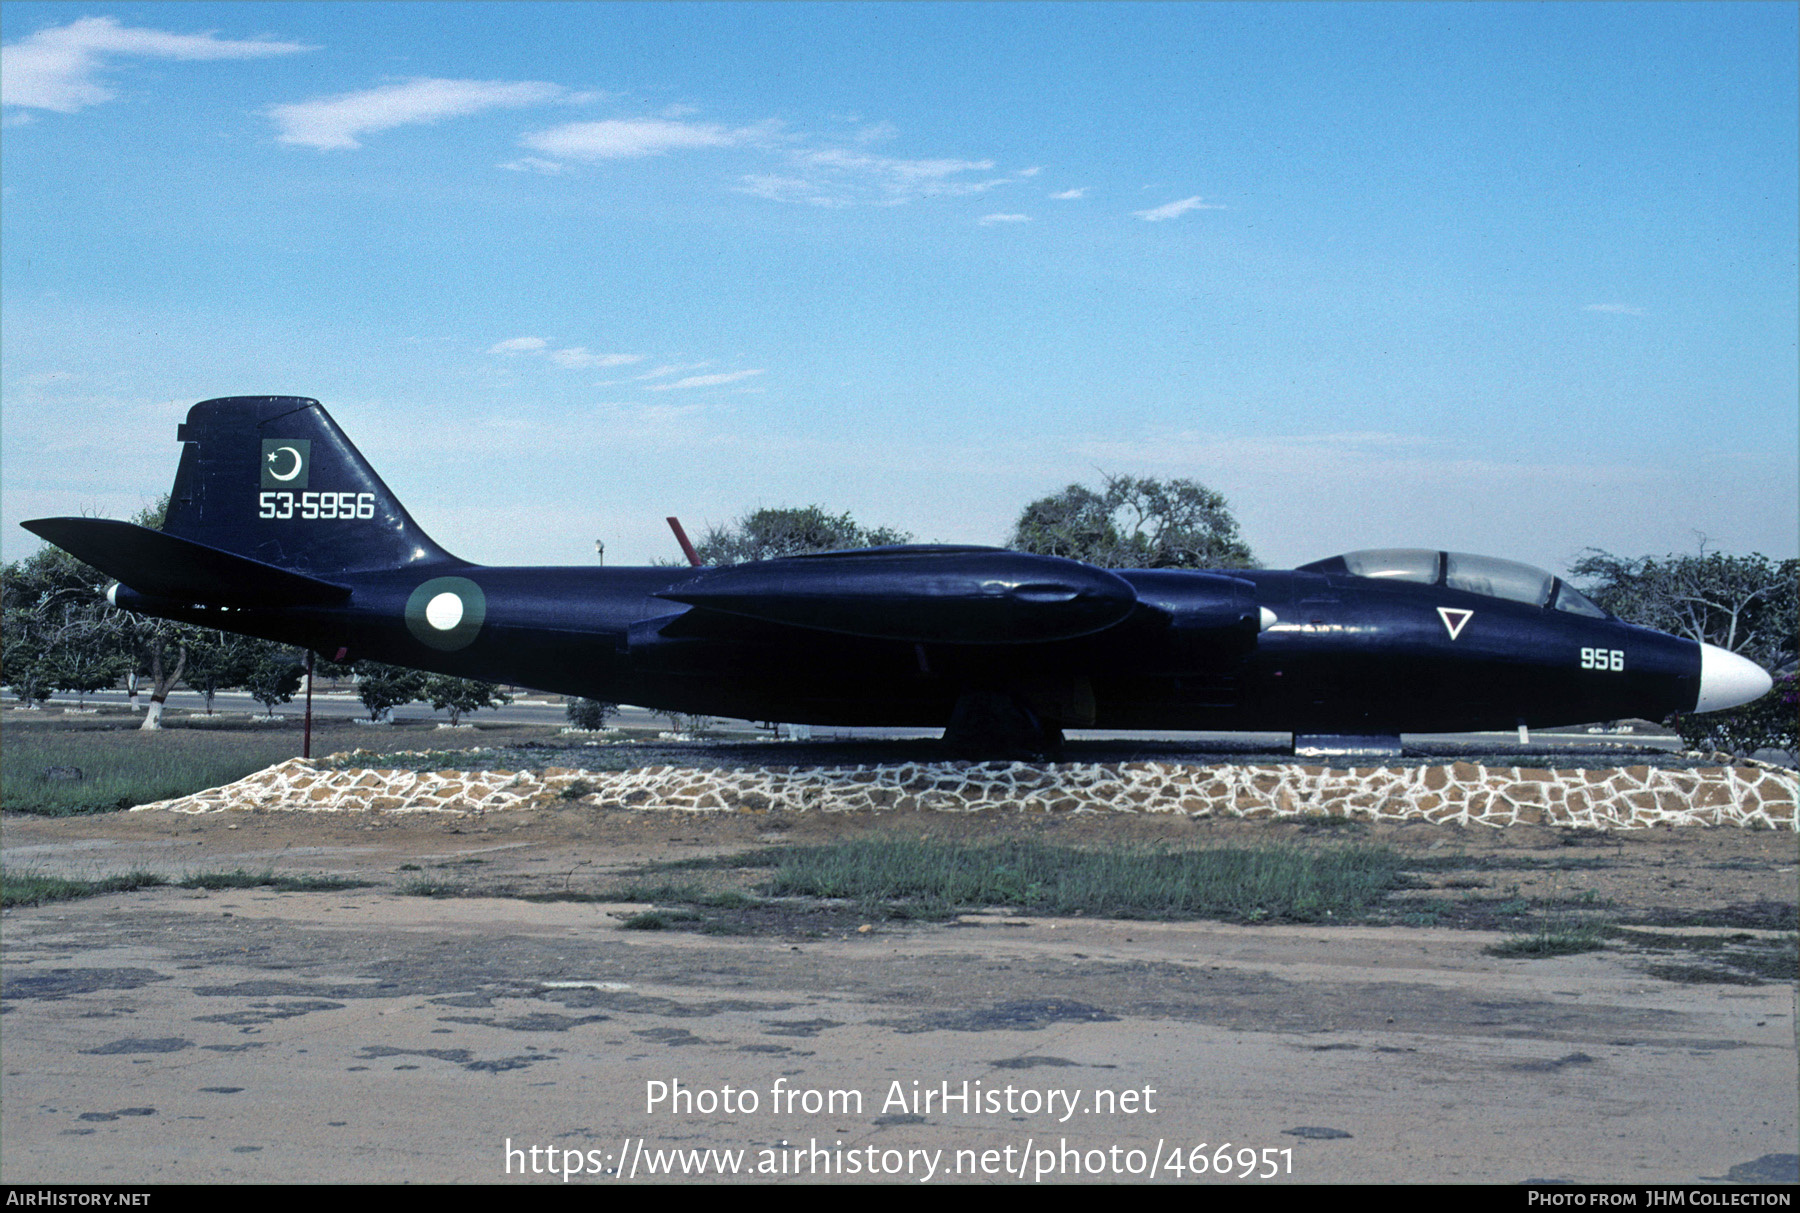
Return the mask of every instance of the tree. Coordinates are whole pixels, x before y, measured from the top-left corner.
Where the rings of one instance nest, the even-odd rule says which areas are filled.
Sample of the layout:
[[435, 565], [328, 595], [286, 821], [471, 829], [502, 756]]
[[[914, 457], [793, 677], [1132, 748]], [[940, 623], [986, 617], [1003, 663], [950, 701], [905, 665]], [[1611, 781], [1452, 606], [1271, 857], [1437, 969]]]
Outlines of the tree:
[[902, 544], [911, 541], [911, 535], [887, 528], [864, 529], [847, 513], [833, 517], [816, 505], [801, 508], [761, 509], [739, 519], [732, 527], [712, 527], [695, 548], [703, 565], [726, 565], [817, 552]]
[[119, 665], [119, 651], [109, 617], [119, 615], [104, 602], [105, 576], [59, 549], [47, 546], [28, 558], [8, 564], [0, 574], [0, 658], [6, 682], [24, 703], [40, 703], [58, 689], [91, 690], [102, 665]]
[[1678, 714], [1669, 721], [1690, 749], [1747, 756], [1764, 749], [1780, 750], [1792, 755], [1800, 754], [1800, 696], [1793, 671], [1775, 677], [1770, 693], [1751, 703], [1718, 712]]
[[7, 684], [22, 704], [32, 708], [48, 699], [55, 689], [55, 668], [51, 653], [55, 640], [56, 620], [34, 589], [24, 584], [17, 564], [7, 566], [0, 584], [0, 614], [4, 615], [0, 629], [0, 666]]
[[51, 680], [56, 690], [76, 693], [78, 707], [84, 706], [86, 694], [108, 689], [115, 685], [130, 663], [127, 657], [110, 644], [92, 642], [90, 633], [86, 642], [62, 645], [52, 653], [50, 660]]
[[356, 662], [354, 667], [357, 675], [359, 699], [369, 711], [371, 721], [378, 721], [393, 708], [413, 701], [422, 695], [427, 675], [417, 670], [365, 660]]
[[189, 647], [189, 660], [185, 672], [186, 685], [203, 695], [206, 714], [212, 715], [215, 696], [219, 690], [245, 686], [260, 661], [283, 647], [271, 642], [214, 630], [199, 630]]
[[[157, 730], [166, 696], [185, 671], [189, 647], [204, 630], [181, 624], [135, 616], [109, 606], [104, 597], [111, 578], [54, 546], [47, 546], [26, 559], [7, 565], [4, 571], [6, 679], [24, 699], [42, 701], [54, 689], [92, 689], [110, 664], [115, 678], [123, 672], [135, 703], [138, 674], [148, 671], [154, 680], [152, 701], [141, 728]], [[165, 496], [136, 516], [135, 523], [154, 529], [160, 527], [169, 499]]]
[[672, 732], [688, 738], [699, 738], [710, 734], [716, 723], [715, 718], [704, 715], [684, 713], [672, 710], [658, 712], [655, 714], [668, 721]]
[[[174, 634], [173, 629], [183, 626], [160, 620], [119, 611], [112, 614], [120, 642], [131, 658], [125, 676], [126, 688], [131, 708], [138, 709], [141, 675], [150, 671], [149, 658], [152, 642], [157, 638]], [[137, 525], [156, 530], [162, 528], [172, 496], [166, 492], [132, 519]], [[144, 727], [149, 727], [149, 716]]]
[[[1594, 602], [1625, 620], [1727, 649], [1770, 669], [1793, 663], [1800, 638], [1800, 559], [1775, 562], [1759, 554], [1733, 557], [1719, 552], [1629, 559], [1591, 548], [1570, 567], [1571, 578]], [[1726, 711], [1676, 714], [1667, 720], [1690, 748], [1746, 755], [1764, 748], [1796, 751], [1795, 682], [1788, 673], [1761, 699]]]
[[569, 700], [566, 709], [566, 715], [572, 727], [591, 732], [603, 729], [607, 720], [618, 713], [620, 707], [616, 704], [585, 697]]
[[[147, 642], [148, 671], [151, 677], [151, 695], [144, 720], [139, 727], [141, 731], [157, 731], [162, 727], [160, 723], [168, 694], [182, 677], [188, 657], [188, 639], [195, 629], [163, 621], [152, 621], [140, 634]], [[171, 647], [176, 651], [176, 658], [172, 665], [165, 664], [165, 654]]]
[[436, 709], [450, 712], [450, 725], [459, 725], [462, 713], [501, 706], [512, 702], [511, 695], [500, 692], [496, 684], [445, 675], [429, 675], [423, 681], [420, 695]]
[[291, 649], [264, 641], [245, 674], [242, 684], [255, 700], [263, 705], [268, 716], [272, 717], [274, 705], [291, 701], [303, 684], [304, 666]]
[[34, 708], [50, 697], [56, 689], [57, 675], [54, 653], [54, 625], [46, 615], [31, 607], [16, 603], [9, 597], [4, 608], [4, 641], [0, 651], [0, 669], [4, 670], [5, 681], [23, 705]]
[[1255, 568], [1255, 562], [1222, 495], [1194, 481], [1107, 475], [1103, 492], [1079, 484], [1026, 505], [1007, 543], [1018, 551], [1066, 557], [1109, 568]]
[[1623, 619], [1737, 652], [1769, 669], [1793, 659], [1797, 640], [1800, 560], [1773, 561], [1763, 555], [1731, 556], [1719, 553], [1628, 559], [1590, 548], [1571, 566], [1570, 578], [1599, 605]]

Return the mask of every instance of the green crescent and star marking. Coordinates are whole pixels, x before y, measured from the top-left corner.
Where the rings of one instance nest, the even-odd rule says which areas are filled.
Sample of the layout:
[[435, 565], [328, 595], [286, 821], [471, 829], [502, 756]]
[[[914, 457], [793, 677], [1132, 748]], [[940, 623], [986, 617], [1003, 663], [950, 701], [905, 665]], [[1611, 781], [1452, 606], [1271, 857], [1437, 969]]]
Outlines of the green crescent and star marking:
[[310, 465], [310, 439], [264, 439], [262, 443], [261, 488], [296, 491], [308, 488]]
[[485, 619], [485, 595], [476, 583], [464, 577], [447, 576], [429, 579], [416, 588], [409, 597], [405, 610], [405, 622], [412, 635], [427, 646], [443, 651], [454, 651], [465, 647], [474, 640]]

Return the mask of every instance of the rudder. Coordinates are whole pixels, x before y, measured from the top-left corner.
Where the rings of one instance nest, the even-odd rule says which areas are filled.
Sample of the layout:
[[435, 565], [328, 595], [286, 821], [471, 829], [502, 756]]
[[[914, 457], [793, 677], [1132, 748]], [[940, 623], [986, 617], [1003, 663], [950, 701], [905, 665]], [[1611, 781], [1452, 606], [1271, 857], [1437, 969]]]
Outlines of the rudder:
[[280, 568], [320, 575], [436, 564], [464, 565], [427, 537], [316, 399], [271, 396], [212, 399], [193, 405], [177, 434], [184, 447], [164, 525], [164, 533], [234, 553]]

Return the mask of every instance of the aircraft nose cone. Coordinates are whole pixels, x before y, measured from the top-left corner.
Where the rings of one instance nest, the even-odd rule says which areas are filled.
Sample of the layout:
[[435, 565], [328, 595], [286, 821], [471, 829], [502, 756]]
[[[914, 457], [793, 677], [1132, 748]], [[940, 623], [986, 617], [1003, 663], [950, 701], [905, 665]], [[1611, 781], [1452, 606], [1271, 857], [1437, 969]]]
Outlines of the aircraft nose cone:
[[1744, 704], [1764, 696], [1773, 687], [1770, 674], [1748, 659], [1719, 647], [1703, 643], [1700, 688], [1694, 712], [1711, 712]]

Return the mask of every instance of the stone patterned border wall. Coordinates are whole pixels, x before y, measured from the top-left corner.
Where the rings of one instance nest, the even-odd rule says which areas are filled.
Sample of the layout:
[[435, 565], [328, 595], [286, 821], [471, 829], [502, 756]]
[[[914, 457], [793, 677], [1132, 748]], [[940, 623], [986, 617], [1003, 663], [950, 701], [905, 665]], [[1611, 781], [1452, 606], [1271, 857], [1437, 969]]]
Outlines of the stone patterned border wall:
[[954, 764], [713, 770], [654, 766], [619, 773], [568, 769], [416, 772], [390, 769], [326, 769], [296, 758], [220, 788], [139, 808], [195, 813], [231, 810], [363, 812], [484, 812], [575, 803], [611, 808], [712, 812], [830, 812], [927, 811], [1112, 812], [1288, 818], [1309, 815], [1481, 825], [1544, 824], [1607, 829], [1691, 825], [1800, 829], [1796, 808], [1800, 784], [1795, 772], [1759, 764], [1680, 769], [1645, 767], [1555, 770], [1466, 764], [1339, 769], [1293, 764], [1228, 766], [1165, 764]]

